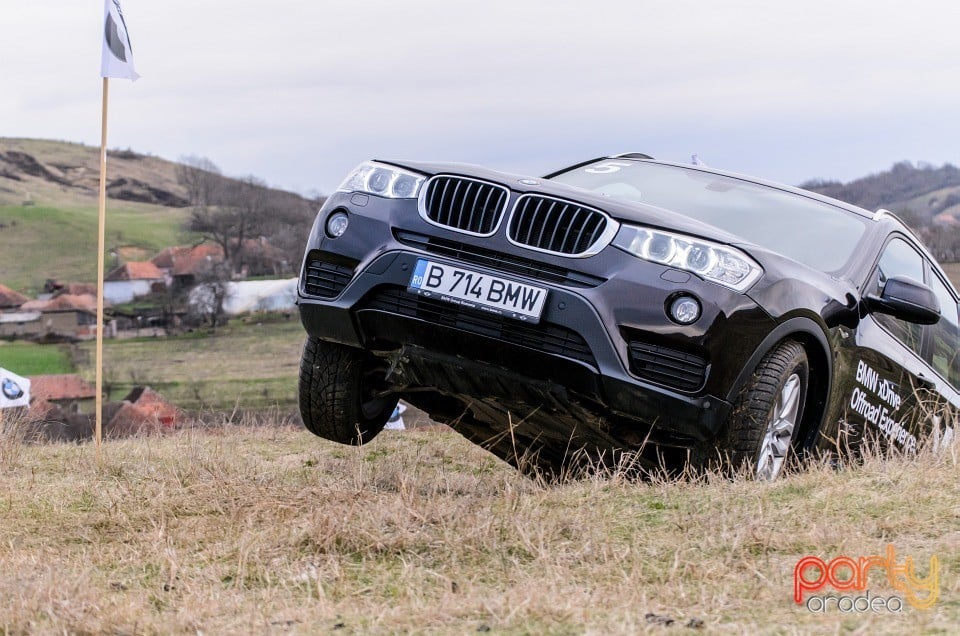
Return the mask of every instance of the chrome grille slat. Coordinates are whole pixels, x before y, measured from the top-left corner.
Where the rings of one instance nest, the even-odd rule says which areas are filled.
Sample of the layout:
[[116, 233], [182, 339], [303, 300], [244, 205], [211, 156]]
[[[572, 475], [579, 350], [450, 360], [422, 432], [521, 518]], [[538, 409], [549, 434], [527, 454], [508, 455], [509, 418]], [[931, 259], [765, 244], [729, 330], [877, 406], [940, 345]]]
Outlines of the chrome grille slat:
[[594, 254], [610, 243], [619, 225], [601, 211], [569, 201], [538, 194], [525, 194], [518, 199], [513, 209], [508, 226], [508, 239], [516, 245], [536, 250], [567, 256], [582, 257]]
[[560, 216], [561, 222], [556, 223], [554, 226], [548, 241], [549, 244], [554, 244], [556, 237], [557, 233], [561, 228], [563, 224], [562, 222], [566, 217], [567, 211], [569, 207], [569, 204], [564, 204], [564, 205], [560, 212]]
[[[473, 204], [468, 206], [472, 189], [474, 184], [470, 183], [463, 198], [458, 218], [457, 225], [460, 227], [470, 227], [471, 222], [475, 209], [476, 197], [477, 199], [476, 192], [474, 195], [474, 200]], [[463, 217], [464, 213], [468, 213], [468, 214], [465, 224]]]
[[420, 201], [420, 213], [423, 218], [434, 224], [454, 230], [482, 236], [492, 235], [496, 230], [503, 216], [510, 192], [503, 186], [475, 179], [448, 175], [438, 175], [429, 180]]
[[479, 225], [473, 225], [472, 222], [468, 229], [473, 232], [477, 232], [479, 228], [484, 225], [486, 218], [487, 211], [490, 205], [490, 199], [497, 190], [490, 188], [484, 200], [484, 203], [480, 210]]
[[[535, 245], [540, 248], [543, 244], [543, 236], [548, 226], [548, 223], [542, 222], [540, 228]], [[558, 202], [554, 200], [550, 204], [544, 214], [544, 219], [549, 219], [553, 218], [553, 212]]]
[[562, 245], [566, 245], [569, 236], [572, 229], [576, 226], [577, 220], [583, 212], [583, 209], [578, 207], [575, 211], [573, 216], [570, 221], [565, 230], [563, 238], [560, 243]]
[[[459, 208], [457, 214], [456, 222], [453, 224], [457, 227], [463, 227], [462, 223], [467, 201], [469, 197], [472, 183], [467, 183], [466, 186], [465, 191], [462, 196], [458, 197], [456, 196], [462, 184], [458, 184], [455, 193], [455, 199], [460, 202]], [[452, 218], [452, 206], [451, 208], [451, 220]]]
[[[580, 242], [584, 232], [590, 220], [589, 216], [584, 223], [580, 225], [579, 229], [577, 233], [576, 237], [573, 242], [573, 247], [576, 252], [576, 247], [580, 245]], [[567, 246], [561, 246], [564, 248]]]

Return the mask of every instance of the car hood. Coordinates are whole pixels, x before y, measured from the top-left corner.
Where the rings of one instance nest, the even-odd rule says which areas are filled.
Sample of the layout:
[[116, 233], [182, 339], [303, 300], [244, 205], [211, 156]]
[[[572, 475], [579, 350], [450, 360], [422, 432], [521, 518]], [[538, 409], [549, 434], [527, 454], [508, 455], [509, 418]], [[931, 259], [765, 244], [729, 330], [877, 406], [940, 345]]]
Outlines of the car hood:
[[469, 164], [377, 160], [380, 162], [415, 171], [430, 176], [441, 174], [465, 176], [499, 183], [518, 193], [541, 193], [582, 203], [602, 210], [619, 221], [682, 233], [723, 243], [747, 246], [749, 242], [741, 237], [678, 212], [642, 203], [600, 195], [591, 191], [555, 182], [539, 177], [503, 172]]
[[471, 177], [502, 184], [516, 193], [541, 193], [578, 202], [601, 209], [619, 221], [677, 232], [739, 247], [750, 254], [765, 269], [765, 274], [746, 294], [778, 320], [790, 315], [799, 306], [818, 307], [817, 315], [829, 326], [857, 319], [851, 313], [855, 306], [856, 290], [849, 281], [823, 273], [724, 230], [674, 211], [642, 203], [599, 195], [593, 192], [539, 177], [501, 172], [470, 164], [449, 163], [380, 161], [388, 164], [412, 170], [429, 176], [444, 174]]

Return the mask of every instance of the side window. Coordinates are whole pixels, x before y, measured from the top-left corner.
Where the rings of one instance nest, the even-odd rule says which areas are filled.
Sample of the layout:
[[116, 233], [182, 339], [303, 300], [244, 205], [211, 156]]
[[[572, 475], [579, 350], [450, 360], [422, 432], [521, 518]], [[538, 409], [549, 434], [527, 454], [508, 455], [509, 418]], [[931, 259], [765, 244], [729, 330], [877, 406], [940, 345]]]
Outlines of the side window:
[[[887, 279], [894, 276], [906, 276], [922, 283], [924, 279], [924, 262], [922, 256], [910, 245], [902, 239], [896, 238], [888, 243], [879, 261], [873, 292], [879, 295], [882, 291]], [[884, 327], [896, 338], [919, 355], [921, 351], [922, 337], [922, 329], [920, 325], [900, 320], [888, 315], [879, 313], [874, 315], [875, 320]]]
[[931, 281], [931, 286], [939, 301], [941, 309], [941, 317], [938, 323], [927, 327], [931, 334], [929, 355], [925, 356], [929, 364], [944, 378], [952, 385], [960, 391], [960, 320], [958, 320], [958, 303], [951, 293], [948, 287], [935, 273]]

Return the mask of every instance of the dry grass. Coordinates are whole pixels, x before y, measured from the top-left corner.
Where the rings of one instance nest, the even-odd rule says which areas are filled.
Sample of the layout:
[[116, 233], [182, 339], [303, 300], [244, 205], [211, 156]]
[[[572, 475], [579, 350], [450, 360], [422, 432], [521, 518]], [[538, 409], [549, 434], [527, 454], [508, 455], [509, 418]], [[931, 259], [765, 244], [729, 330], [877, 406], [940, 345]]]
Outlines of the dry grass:
[[[463, 633], [491, 630], [500, 633], [686, 633], [688, 621], [702, 620], [706, 631], [732, 633], [780, 632], [951, 633], [960, 621], [960, 469], [957, 450], [910, 460], [868, 459], [863, 465], [840, 472], [818, 465], [771, 485], [709, 478], [700, 481], [631, 483], [615, 475], [547, 487], [529, 480], [452, 433], [388, 433], [361, 449], [326, 444], [293, 426], [219, 428], [106, 443], [99, 466], [92, 445], [29, 446], [9, 433], [0, 444], [0, 628], [6, 633], [389, 633], [404, 632]], [[813, 615], [791, 601], [792, 570], [799, 557], [880, 554], [888, 542], [917, 561], [923, 574], [931, 555], [940, 557], [941, 599], [932, 611], [907, 610], [903, 615]], [[648, 613], [674, 619], [673, 626], [649, 622]], [[895, 593], [880, 579], [873, 594]]]
[[[122, 398], [134, 385], [150, 385], [183, 409], [195, 412], [212, 410], [229, 413], [238, 403], [245, 409], [263, 409], [278, 405], [283, 408], [295, 408], [299, 359], [305, 335], [302, 327], [297, 319], [259, 323], [252, 316], [249, 325], [243, 320], [233, 320], [214, 335], [190, 334], [174, 337], [108, 340], [104, 344], [104, 373], [112, 388], [112, 399]], [[80, 344], [90, 363], [95, 360], [94, 342]], [[93, 364], [88, 364], [81, 371], [91, 382], [96, 374]]]

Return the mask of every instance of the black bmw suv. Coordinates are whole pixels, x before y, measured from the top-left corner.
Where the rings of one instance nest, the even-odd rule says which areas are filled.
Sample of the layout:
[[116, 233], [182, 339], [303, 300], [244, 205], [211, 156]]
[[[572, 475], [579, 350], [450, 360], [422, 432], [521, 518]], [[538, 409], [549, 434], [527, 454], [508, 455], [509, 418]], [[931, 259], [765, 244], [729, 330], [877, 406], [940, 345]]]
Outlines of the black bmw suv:
[[759, 479], [776, 478], [791, 453], [846, 451], [868, 438], [911, 453], [926, 436], [941, 445], [951, 438], [960, 396], [958, 296], [939, 266], [904, 224], [887, 211], [872, 213], [810, 192], [701, 167], [658, 161], [638, 153], [592, 160], [538, 179], [459, 164], [371, 161], [358, 166], [319, 211], [308, 242], [299, 283], [299, 310], [307, 335], [300, 368], [299, 401], [304, 425], [317, 435], [343, 444], [365, 444], [380, 432], [400, 397], [516, 466], [557, 474], [575, 462], [608, 463], [628, 455], [641, 462], [745, 465]]

